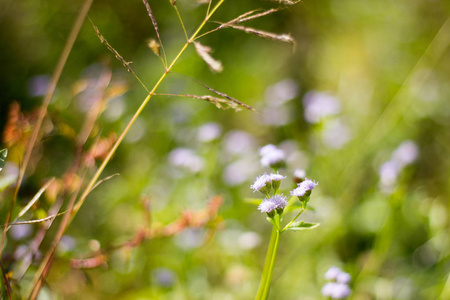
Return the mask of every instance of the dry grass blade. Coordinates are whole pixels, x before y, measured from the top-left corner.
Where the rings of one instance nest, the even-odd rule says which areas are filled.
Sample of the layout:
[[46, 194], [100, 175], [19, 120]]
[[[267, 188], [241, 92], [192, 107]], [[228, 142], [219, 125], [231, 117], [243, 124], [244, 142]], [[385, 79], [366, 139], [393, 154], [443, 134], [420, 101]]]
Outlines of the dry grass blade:
[[294, 5], [302, 1], [300, 0], [295, 1], [287, 0], [271, 0], [277, 2], [281, 4], [283, 4], [289, 6]]
[[121, 175], [118, 173], [116, 173], [103, 179], [99, 181], [92, 187], [91, 191], [93, 190], [102, 183], [116, 176]]
[[216, 97], [208, 95], [199, 96], [197, 95], [185, 94], [187, 95], [180, 95], [187, 97], [195, 99], [203, 100], [214, 104], [217, 108], [226, 110], [230, 108], [235, 110], [236, 111], [240, 111], [241, 107], [237, 104], [234, 102]]
[[210, 87], [200, 82], [199, 82], [200, 84], [212, 92], [235, 103], [243, 107], [252, 111], [254, 111], [256, 110], [252, 107], [232, 97], [231, 97], [224, 93], [222, 93], [213, 89]]
[[[145, 5], [146, 9], [151, 20], [157, 35], [163, 54], [165, 63], [164, 64], [165, 68], [167, 64], [166, 61], [166, 57], [164, 49], [160, 35], [158, 25], [155, 19], [150, 6], [147, 0], [142, 0], [144, 5]], [[175, 3], [175, 1], [173, 1], [173, 6]]]
[[9, 227], [13, 225], [21, 225], [28, 224], [41, 223], [46, 221], [51, 220], [67, 212], [63, 212], [58, 214], [48, 216], [44, 218], [40, 219], [38, 219], [26, 221], [17, 222], [9, 223], [8, 226]]
[[25, 207], [21, 210], [16, 218], [12, 223], [8, 225], [8, 230], [10, 225], [14, 225], [20, 217], [21, 217], [35, 204], [45, 190], [51, 185], [55, 178], [51, 178], [36, 194]]
[[145, 89], [148, 93], [149, 92], [148, 88], [142, 82], [137, 75], [129, 65], [133, 62], [128, 62], [124, 60], [124, 59], [118, 52], [118, 51], [111, 46], [106, 39], [100, 32], [98, 28], [94, 25], [94, 24], [91, 19], [90, 21], [94, 29], [102, 44], [106, 44], [105, 45], [115, 56], [118, 60], [122, 62], [122, 64], [126, 67], [129, 72], [133, 74], [133, 75], [141, 84]]
[[253, 15], [252, 14], [259, 10], [256, 10], [250, 11], [241, 15], [234, 19], [224, 24], [220, 25], [217, 29], [222, 29], [220, 28], [228, 27], [232, 25], [242, 23], [248, 21], [265, 16], [281, 10], [283, 8], [275, 8]]
[[265, 38], [283, 42], [295, 44], [295, 40], [288, 34], [277, 34], [260, 30], [248, 27], [239, 26], [235, 25], [227, 25], [227, 27], [229, 27], [243, 31], [247, 33], [257, 35], [257, 36]]
[[221, 62], [219, 61], [214, 59], [209, 53], [213, 50], [209, 47], [203, 45], [197, 42], [193, 42], [197, 53], [205, 62], [213, 72], [219, 72], [223, 71], [223, 67]]

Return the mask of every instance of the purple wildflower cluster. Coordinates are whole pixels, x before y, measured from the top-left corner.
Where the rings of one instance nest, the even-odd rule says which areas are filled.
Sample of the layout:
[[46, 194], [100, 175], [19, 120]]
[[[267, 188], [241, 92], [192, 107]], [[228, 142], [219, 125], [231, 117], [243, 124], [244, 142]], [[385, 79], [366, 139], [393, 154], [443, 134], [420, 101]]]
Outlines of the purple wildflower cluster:
[[283, 210], [288, 204], [288, 203], [285, 196], [281, 194], [277, 194], [270, 198], [263, 200], [261, 204], [257, 207], [260, 211], [265, 213], [269, 213], [275, 210]]
[[411, 164], [418, 158], [419, 154], [419, 149], [416, 143], [412, 141], [408, 140], [400, 144], [398, 148], [391, 153], [391, 159], [383, 163], [379, 168], [379, 175], [380, 181], [379, 183], [381, 191], [385, 193], [391, 193], [397, 183], [397, 179], [401, 172], [407, 165]]
[[314, 187], [318, 185], [319, 184], [307, 178], [305, 178], [305, 180], [298, 184], [296, 189], [295, 189], [290, 192], [292, 196], [296, 196], [300, 198], [302, 201], [302, 198], [307, 197], [309, 196]]
[[322, 295], [326, 297], [330, 297], [332, 299], [345, 299], [351, 294], [351, 290], [348, 284], [351, 280], [351, 276], [347, 273], [343, 272], [342, 270], [337, 267], [333, 266], [326, 272], [324, 276], [326, 280], [330, 280], [323, 287], [321, 291]]
[[285, 152], [274, 145], [270, 144], [269, 144], [261, 148], [260, 148], [259, 152], [261, 156], [261, 160], [260, 161], [262, 166], [269, 166], [273, 168], [277, 168], [282, 166], [285, 162]]

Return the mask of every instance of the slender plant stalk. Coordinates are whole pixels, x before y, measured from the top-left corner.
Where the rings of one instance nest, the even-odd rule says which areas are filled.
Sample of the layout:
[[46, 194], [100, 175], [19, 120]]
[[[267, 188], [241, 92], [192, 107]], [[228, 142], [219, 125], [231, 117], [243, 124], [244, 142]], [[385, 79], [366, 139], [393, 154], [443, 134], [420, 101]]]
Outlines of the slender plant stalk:
[[[28, 163], [34, 146], [38, 138], [38, 135], [49, 104], [55, 90], [63, 69], [84, 21], [91, 6], [93, 0], [85, 0], [74, 23], [62, 53], [57, 64], [52, 77], [36, 123], [26, 149], [21, 166], [10, 209], [5, 224], [9, 224], [11, 220], [12, 214], [18, 194], [22, 180], [23, 180]], [[7, 227], [5, 227], [0, 245], [0, 257], [1, 257], [6, 235]]]
[[181, 56], [203, 28], [210, 18], [223, 3], [226, 0], [220, 0], [209, 13], [191, 37], [182, 48], [144, 100], [113, 146], [108, 153], [106, 157], [83, 191], [77, 203], [73, 207], [68, 210], [72, 213], [66, 215], [69, 216], [63, 220], [64, 227], [63, 230], [59, 231], [57, 236], [54, 241], [52, 249], [41, 264], [34, 278], [34, 285], [31, 290], [30, 299], [35, 299], [39, 292], [40, 287], [45, 278], [44, 273], [48, 272], [53, 255], [55, 246], [64, 232], [68, 227], [88, 195], [92, 190], [104, 169], [111, 159], [115, 152], [134, 123], [162, 82], [170, 72], [175, 64]]
[[274, 225], [273, 225], [271, 237], [267, 253], [260, 283], [257, 294], [254, 300], [263, 300], [267, 299], [269, 293], [271, 278], [272, 278], [273, 270], [274, 265], [279, 244], [280, 234], [281, 236], [281, 231]]
[[265, 261], [258, 290], [255, 300], [257, 300], [261, 299], [261, 296], [265, 288], [266, 281], [267, 279], [268, 269], [273, 251], [276, 235], [276, 230], [275, 226], [273, 226], [271, 235], [268, 248], [266, 255]]

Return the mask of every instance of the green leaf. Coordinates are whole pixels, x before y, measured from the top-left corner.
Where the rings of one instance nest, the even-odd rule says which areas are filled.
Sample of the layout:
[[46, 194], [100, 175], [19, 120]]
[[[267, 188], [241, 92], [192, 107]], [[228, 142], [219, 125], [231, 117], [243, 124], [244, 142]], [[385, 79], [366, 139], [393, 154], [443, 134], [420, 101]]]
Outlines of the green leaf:
[[5, 149], [0, 150], [0, 171], [2, 170], [5, 164], [6, 159], [8, 152], [8, 151], [5, 147]]
[[259, 205], [263, 200], [264, 199], [258, 198], [244, 198], [244, 202], [255, 205]]
[[291, 230], [295, 231], [304, 230], [308, 230], [313, 229], [319, 226], [321, 224], [319, 223], [312, 223], [301, 221], [297, 221], [290, 225], [286, 230]]

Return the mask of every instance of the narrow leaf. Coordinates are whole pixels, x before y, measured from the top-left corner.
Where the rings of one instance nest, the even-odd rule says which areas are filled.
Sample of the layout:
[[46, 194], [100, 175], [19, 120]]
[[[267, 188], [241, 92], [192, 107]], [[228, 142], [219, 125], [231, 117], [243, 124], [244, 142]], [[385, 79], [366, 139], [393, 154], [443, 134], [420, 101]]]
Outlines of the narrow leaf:
[[210, 87], [200, 82], [199, 83], [212, 92], [222, 97], [234, 102], [239, 105], [245, 108], [250, 110], [255, 111], [255, 109], [254, 108], [243, 103], [232, 97], [231, 97], [224, 93], [222, 93], [213, 89]]
[[6, 158], [8, 153], [8, 149], [5, 148], [5, 149], [0, 150], [0, 171], [2, 170], [5, 164]]
[[198, 42], [194, 42], [194, 45], [197, 53], [205, 62], [213, 72], [219, 72], [223, 71], [223, 67], [221, 62], [217, 60], [215, 60], [209, 53], [213, 50], [209, 47], [203, 45]]
[[13, 222], [13, 223], [15, 222], [21, 217], [35, 204], [42, 194], [50, 185], [54, 180], [56, 178], [51, 178], [36, 194], [25, 207], [21, 210], [16, 218]]
[[297, 221], [290, 225], [286, 230], [298, 231], [303, 230], [308, 230], [313, 229], [319, 226], [321, 224], [319, 223], [312, 223], [301, 221]]

